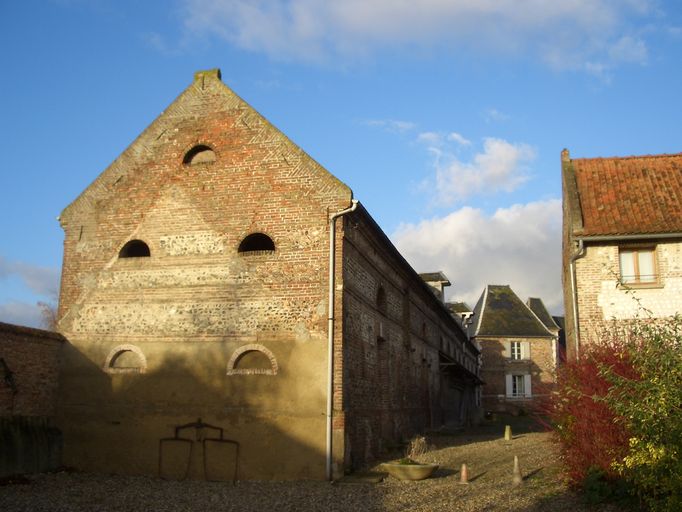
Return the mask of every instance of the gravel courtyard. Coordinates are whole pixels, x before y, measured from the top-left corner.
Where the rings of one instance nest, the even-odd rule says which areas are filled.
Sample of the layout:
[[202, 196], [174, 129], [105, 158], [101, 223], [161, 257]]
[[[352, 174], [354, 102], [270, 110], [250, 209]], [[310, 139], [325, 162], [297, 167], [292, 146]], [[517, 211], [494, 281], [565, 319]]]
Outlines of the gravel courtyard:
[[[506, 444], [502, 438], [503, 424], [486, 424], [472, 431], [450, 435], [432, 435], [430, 441], [435, 447], [428, 457], [442, 466], [433, 477], [419, 482], [402, 482], [389, 477], [378, 483], [364, 483], [362, 478], [348, 478], [346, 482], [332, 484], [312, 481], [296, 482], [240, 482], [236, 485], [197, 481], [171, 482], [149, 477], [126, 477], [65, 472], [30, 477], [22, 483], [12, 483], [0, 486], [0, 511], [166, 511], [367, 511], [548, 511], [613, 510], [607, 507], [589, 508], [560, 482], [556, 452], [550, 442], [550, 433], [533, 432], [529, 422], [514, 422], [514, 441]], [[519, 486], [512, 486], [513, 455], [519, 456], [524, 482]], [[461, 463], [468, 463], [470, 482], [467, 486], [459, 484]]]

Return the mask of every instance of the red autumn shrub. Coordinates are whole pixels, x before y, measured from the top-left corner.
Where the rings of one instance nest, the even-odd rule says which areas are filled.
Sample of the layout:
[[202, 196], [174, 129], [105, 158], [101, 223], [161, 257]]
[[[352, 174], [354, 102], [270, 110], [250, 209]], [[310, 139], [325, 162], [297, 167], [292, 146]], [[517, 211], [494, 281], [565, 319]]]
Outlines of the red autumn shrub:
[[614, 413], [603, 400], [607, 394], [611, 385], [602, 375], [601, 369], [609, 366], [616, 374], [630, 378], [638, 378], [623, 344], [616, 339], [604, 344], [589, 346], [579, 360], [565, 363], [558, 371], [556, 390], [544, 408], [558, 437], [563, 461], [568, 479], [575, 484], [581, 484], [590, 470], [598, 469], [607, 477], [617, 478], [612, 462], [623, 459], [628, 451], [629, 435], [622, 421], [617, 421]]

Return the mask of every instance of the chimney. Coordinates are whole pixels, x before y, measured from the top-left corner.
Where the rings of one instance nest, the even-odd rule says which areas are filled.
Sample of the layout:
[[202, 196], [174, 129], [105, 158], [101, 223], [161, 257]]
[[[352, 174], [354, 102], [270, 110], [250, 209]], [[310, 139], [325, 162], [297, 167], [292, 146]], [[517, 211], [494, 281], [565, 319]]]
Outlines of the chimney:
[[448, 279], [441, 270], [436, 272], [422, 273], [418, 275], [427, 283], [431, 289], [438, 299], [442, 302], [444, 302], [444, 288], [451, 285]]

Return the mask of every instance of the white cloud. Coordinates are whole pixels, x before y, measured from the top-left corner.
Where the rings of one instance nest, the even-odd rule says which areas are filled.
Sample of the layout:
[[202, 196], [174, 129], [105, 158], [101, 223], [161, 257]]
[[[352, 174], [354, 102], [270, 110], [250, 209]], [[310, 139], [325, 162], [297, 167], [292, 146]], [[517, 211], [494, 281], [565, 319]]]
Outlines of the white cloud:
[[8, 261], [0, 255], [0, 280], [8, 277], [14, 275], [18, 276], [30, 290], [37, 294], [50, 297], [56, 296], [59, 288], [59, 272], [53, 268], [33, 265], [17, 261]]
[[378, 119], [365, 120], [364, 123], [368, 126], [380, 128], [389, 132], [398, 133], [404, 133], [412, 130], [416, 128], [416, 124], [410, 121], [387, 119], [384, 120]]
[[43, 318], [42, 313], [38, 305], [34, 305], [13, 301], [6, 303], [0, 304], [0, 321], [17, 325], [40, 328], [43, 328]]
[[466, 301], [472, 308], [486, 284], [509, 284], [524, 301], [528, 296], [541, 297], [550, 311], [557, 312], [562, 311], [561, 264], [561, 200], [552, 199], [498, 209], [493, 215], [486, 215], [482, 210], [469, 207], [463, 207], [443, 217], [436, 217], [416, 223], [401, 224], [391, 238], [396, 246], [418, 272], [442, 270], [453, 284], [449, 293], [453, 299]]
[[453, 141], [463, 146], [469, 146], [471, 145], [471, 141], [467, 139], [460, 134], [456, 132], [451, 132], [447, 137], [448, 141]]
[[430, 147], [440, 147], [444, 142], [444, 138], [441, 133], [428, 131], [429, 132], [423, 132], [418, 134], [417, 138], [418, 142], [426, 144]]
[[436, 203], [447, 206], [460, 202], [465, 198], [481, 194], [493, 194], [501, 191], [512, 192], [529, 179], [527, 164], [535, 159], [536, 153], [533, 147], [526, 144], [516, 144], [497, 138], [484, 138], [483, 151], [475, 154], [467, 162], [442, 145], [443, 137], [430, 131], [419, 135], [418, 141], [427, 143], [429, 151], [434, 155], [435, 178], [426, 182], [423, 187], [432, 191]]
[[549, 2], [545, 0], [346, 0], [338, 2], [323, 0], [181, 0], [184, 8], [185, 28], [188, 36], [216, 36], [244, 49], [265, 53], [275, 58], [294, 60], [336, 62], [366, 56], [386, 48], [411, 47], [444, 48], [453, 53], [475, 50], [507, 54], [515, 53], [532, 55], [558, 69], [584, 69], [584, 62], [622, 63], [619, 53], [620, 45], [635, 45], [632, 49], [639, 58], [646, 55], [646, 45], [628, 30], [657, 14], [655, 0], [577, 0]]

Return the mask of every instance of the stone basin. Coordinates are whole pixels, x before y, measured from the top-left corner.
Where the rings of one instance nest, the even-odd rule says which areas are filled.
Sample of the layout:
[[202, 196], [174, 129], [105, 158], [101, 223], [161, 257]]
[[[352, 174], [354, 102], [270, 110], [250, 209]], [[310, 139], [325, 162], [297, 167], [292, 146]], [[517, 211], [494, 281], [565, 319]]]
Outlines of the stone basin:
[[382, 468], [392, 476], [400, 480], [422, 480], [430, 477], [435, 470], [438, 469], [439, 465], [427, 463], [423, 464], [410, 464], [388, 463], [383, 463]]

